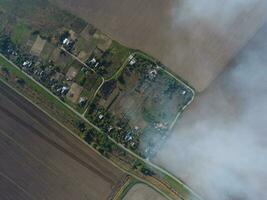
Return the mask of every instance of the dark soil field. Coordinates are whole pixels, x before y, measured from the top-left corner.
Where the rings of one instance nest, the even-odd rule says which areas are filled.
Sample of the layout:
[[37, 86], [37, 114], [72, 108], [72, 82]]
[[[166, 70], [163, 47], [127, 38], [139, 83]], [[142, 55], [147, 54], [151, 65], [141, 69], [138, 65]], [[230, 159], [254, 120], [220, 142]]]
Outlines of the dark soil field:
[[[267, 16], [266, 7], [266, 1], [262, 0], [244, 1], [228, 1], [226, 2], [205, 0], [197, 1], [185, 0], [181, 1], [175, 0], [169, 0], [165, 1], [159, 0], [87, 0], [55, 0], [60, 7], [68, 10], [77, 15], [82, 17], [109, 35], [114, 39], [130, 47], [140, 49], [160, 60], [172, 71], [186, 80], [199, 91], [205, 89], [209, 84], [224, 69], [228, 63], [248, 41], [262, 25]], [[253, 4], [242, 6], [247, 2], [251, 2]]]
[[124, 174], [74, 137], [66, 130], [61, 127], [32, 105], [9, 89], [1, 83], [0, 86], [0, 182], [0, 200], [15, 199], [25, 200], [34, 199], [55, 199], [59, 200], [88, 199], [107, 199], [112, 194], [113, 190], [120, 181]]

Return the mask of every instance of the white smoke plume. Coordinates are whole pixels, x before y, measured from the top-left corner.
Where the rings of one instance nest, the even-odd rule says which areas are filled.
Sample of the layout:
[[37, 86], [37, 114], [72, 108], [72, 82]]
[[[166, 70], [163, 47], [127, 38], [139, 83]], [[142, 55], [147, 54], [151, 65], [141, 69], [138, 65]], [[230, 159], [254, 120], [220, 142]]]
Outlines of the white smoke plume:
[[[256, 199], [267, 200], [267, 82], [267, 25], [262, 29], [229, 67], [227, 71], [218, 79], [204, 92], [196, 97], [195, 101], [183, 115], [169, 139], [153, 161], [165, 168], [182, 179], [206, 199], [211, 200], [254, 200]], [[189, 0], [187, 6], [189, 11], [199, 18], [203, 19], [209, 23], [210, 17], [219, 12], [219, 9], [224, 9], [223, 4], [231, 7], [223, 13], [228, 13], [227, 19], [222, 15], [220, 20], [225, 26], [231, 22], [230, 16], [234, 16], [236, 12], [240, 8], [245, 8], [252, 6], [251, 1], [234, 0], [216, 1], [201, 0], [196, 3], [199, 7], [195, 5], [191, 7], [195, 1]], [[211, 9], [204, 9], [208, 2]], [[205, 55], [207, 60], [210, 55]]]
[[183, 1], [178, 1], [177, 6], [173, 8], [173, 15], [177, 21], [177, 25], [180, 25], [184, 20], [188, 24], [189, 20], [196, 21], [202, 21], [214, 26], [223, 28], [227, 31], [226, 26], [231, 26], [234, 21], [241, 15], [244, 13], [249, 12], [258, 4], [262, 2], [261, 0], [226, 0], [222, 1], [206, 0], [197, 0], [199, 1], [191, 0], [181, 0]]
[[248, 50], [243, 53], [228, 72], [224, 73], [208, 90], [196, 98], [195, 102], [184, 115], [178, 124], [174, 132], [154, 161], [181, 178], [194, 188], [205, 197], [212, 200], [226, 200], [231, 199], [250, 200], [259, 199], [263, 200], [267, 199], [267, 87], [267, 25], [261, 35], [260, 40], [255, 40], [255, 45], [251, 45]]

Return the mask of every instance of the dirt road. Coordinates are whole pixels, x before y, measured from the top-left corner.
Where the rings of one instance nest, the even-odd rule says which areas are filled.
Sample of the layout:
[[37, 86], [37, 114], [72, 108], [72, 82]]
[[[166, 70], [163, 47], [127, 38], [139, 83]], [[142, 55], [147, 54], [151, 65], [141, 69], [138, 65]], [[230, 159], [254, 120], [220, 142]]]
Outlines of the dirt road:
[[124, 174], [82, 143], [61, 127], [54, 122], [32, 105], [9, 89], [1, 83], [0, 86], [0, 182], [0, 199], [60, 199], [64, 200], [71, 199], [107, 199], [111, 193], [113, 188], [119, 181]]

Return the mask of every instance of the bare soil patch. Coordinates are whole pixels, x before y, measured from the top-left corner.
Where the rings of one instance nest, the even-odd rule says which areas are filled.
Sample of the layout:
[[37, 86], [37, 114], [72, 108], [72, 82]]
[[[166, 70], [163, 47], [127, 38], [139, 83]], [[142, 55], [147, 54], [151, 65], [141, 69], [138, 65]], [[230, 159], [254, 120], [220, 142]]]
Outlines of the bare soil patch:
[[41, 53], [46, 43], [46, 40], [44, 40], [41, 38], [39, 37], [41, 36], [37, 36], [37, 37], [32, 47], [30, 52], [32, 55], [39, 56]]
[[77, 103], [78, 99], [79, 100], [81, 92], [82, 92], [83, 88], [84, 87], [82, 87], [76, 83], [73, 83], [70, 88], [69, 93], [68, 91], [67, 98], [73, 103]]
[[164, 197], [159, 193], [148, 186], [140, 183], [133, 186], [123, 199], [124, 200], [166, 200], [166, 198]]

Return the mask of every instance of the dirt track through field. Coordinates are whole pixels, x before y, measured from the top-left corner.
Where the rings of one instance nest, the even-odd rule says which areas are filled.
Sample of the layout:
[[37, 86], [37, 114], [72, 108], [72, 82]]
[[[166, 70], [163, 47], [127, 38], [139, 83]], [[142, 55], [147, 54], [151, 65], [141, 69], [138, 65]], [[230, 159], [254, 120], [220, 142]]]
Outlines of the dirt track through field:
[[29, 195], [34, 199], [60, 199], [64, 200], [71, 199], [107, 199], [116, 183], [118, 183], [121, 178], [124, 174], [82, 143], [72, 136], [65, 130], [50, 119], [36, 108], [2, 84], [0, 84], [0, 148], [1, 152], [0, 157], [0, 199], [30, 199]]
[[[180, 76], [191, 84], [199, 91], [204, 90], [223, 70], [232, 59], [262, 25], [267, 20], [267, 4], [265, 0], [240, 1], [236, 0], [221, 1], [203, 0], [196, 1], [192, 0], [184, 0], [180, 1], [176, 0], [108, 0], [55, 0], [60, 7], [70, 11], [75, 14], [82, 17], [102, 30], [113, 38], [131, 47], [143, 50], [162, 61], [171, 71]], [[253, 2], [252, 4], [242, 7], [247, 2]]]

